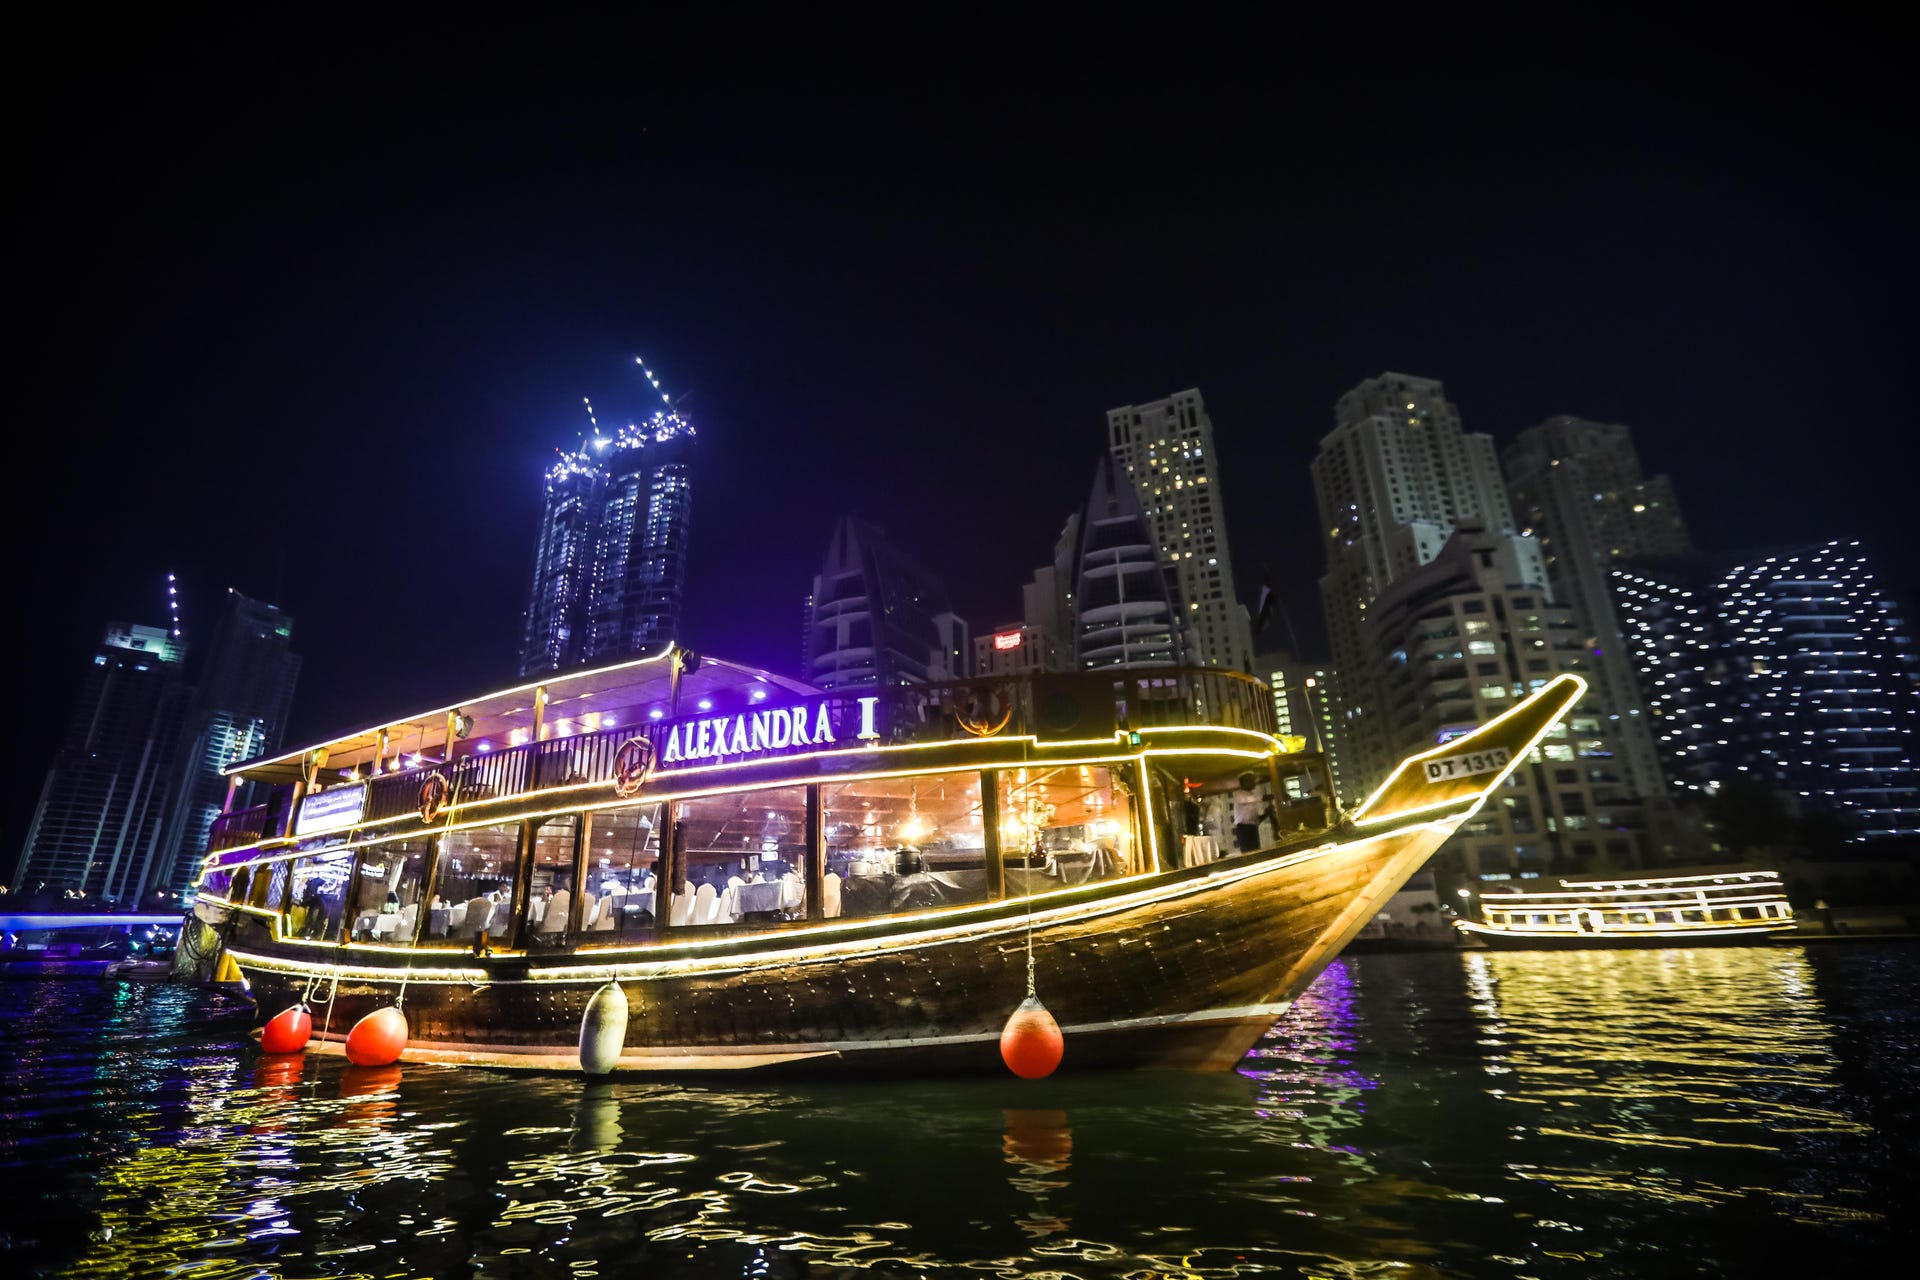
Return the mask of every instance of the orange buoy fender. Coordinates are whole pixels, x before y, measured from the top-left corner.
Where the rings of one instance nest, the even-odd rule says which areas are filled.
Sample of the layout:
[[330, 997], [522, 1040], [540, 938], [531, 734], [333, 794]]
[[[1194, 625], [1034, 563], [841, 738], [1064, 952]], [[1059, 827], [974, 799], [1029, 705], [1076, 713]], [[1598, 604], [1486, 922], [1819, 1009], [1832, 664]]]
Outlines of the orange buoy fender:
[[1008, 1068], [1017, 1076], [1028, 1079], [1042, 1078], [1052, 1074], [1063, 1058], [1064, 1040], [1059, 1025], [1037, 997], [1029, 996], [1012, 1014], [1003, 1029], [1000, 1041], [1001, 1055]]
[[272, 1017], [262, 1029], [261, 1046], [264, 1053], [271, 1055], [281, 1055], [303, 1052], [311, 1037], [311, 1016], [305, 1003], [296, 1003]]
[[356, 1066], [385, 1066], [396, 1062], [407, 1044], [408, 1028], [405, 1017], [396, 1006], [376, 1010], [359, 1020], [348, 1034], [345, 1047], [346, 1058]]

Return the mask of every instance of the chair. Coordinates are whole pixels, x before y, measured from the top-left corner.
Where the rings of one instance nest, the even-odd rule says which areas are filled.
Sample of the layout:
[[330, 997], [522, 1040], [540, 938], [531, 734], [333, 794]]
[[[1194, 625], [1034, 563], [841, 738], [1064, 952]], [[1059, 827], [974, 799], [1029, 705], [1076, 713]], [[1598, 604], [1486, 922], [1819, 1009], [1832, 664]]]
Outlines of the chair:
[[669, 927], [688, 925], [691, 921], [691, 915], [694, 903], [694, 894], [687, 888], [683, 887], [681, 891], [672, 895], [670, 906]]
[[564, 888], [555, 891], [536, 927], [536, 932], [543, 935], [563, 932], [566, 928], [570, 907], [570, 892]]
[[822, 882], [821, 903], [823, 916], [827, 918], [836, 918], [840, 916], [842, 908], [841, 889], [842, 884], [841, 879], [837, 874], [829, 872], [824, 875]]
[[415, 934], [419, 910], [419, 902], [413, 902], [408, 904], [400, 910], [395, 936], [402, 939], [411, 940]]
[[695, 892], [690, 923], [697, 926], [719, 923], [719, 898], [712, 884], [702, 883]]
[[614, 931], [623, 906], [622, 895], [612, 892], [611, 888], [596, 902], [594, 919], [588, 927], [595, 931]]

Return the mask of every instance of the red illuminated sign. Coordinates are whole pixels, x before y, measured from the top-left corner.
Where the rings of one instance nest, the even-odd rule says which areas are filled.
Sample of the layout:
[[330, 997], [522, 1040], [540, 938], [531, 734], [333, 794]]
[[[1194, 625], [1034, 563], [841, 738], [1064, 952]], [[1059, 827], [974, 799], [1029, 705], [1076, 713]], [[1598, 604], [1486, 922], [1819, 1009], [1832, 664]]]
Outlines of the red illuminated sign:
[[1017, 631], [1009, 633], [1001, 633], [993, 635], [993, 644], [995, 649], [1001, 651], [1016, 649], [1020, 646], [1022, 639], [1022, 633]]

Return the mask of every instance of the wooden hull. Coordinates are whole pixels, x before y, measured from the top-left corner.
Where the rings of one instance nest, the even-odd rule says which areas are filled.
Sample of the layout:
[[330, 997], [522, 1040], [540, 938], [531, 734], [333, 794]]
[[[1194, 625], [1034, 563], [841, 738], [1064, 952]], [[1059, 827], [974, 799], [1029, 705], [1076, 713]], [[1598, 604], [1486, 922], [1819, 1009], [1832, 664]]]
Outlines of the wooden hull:
[[[608, 981], [620, 981], [632, 1008], [621, 1071], [1000, 1072], [999, 1031], [1026, 993], [1029, 904], [1015, 901], [918, 917], [828, 922], [807, 927], [563, 956], [474, 958], [455, 951], [371, 954], [367, 949], [236, 943], [232, 951], [249, 980], [263, 1020], [301, 998], [311, 986], [318, 1047], [336, 1047], [357, 1019], [401, 995], [412, 1038], [402, 1060], [576, 1071], [581, 1019], [589, 998]], [[1235, 1065], [1292, 1001], [1450, 833], [1460, 817], [1448, 818], [1301, 848], [1238, 855], [1207, 866], [1045, 895], [1031, 902], [1031, 936], [1039, 994], [1066, 1033], [1065, 1068], [1127, 1067], [1223, 1070]]]

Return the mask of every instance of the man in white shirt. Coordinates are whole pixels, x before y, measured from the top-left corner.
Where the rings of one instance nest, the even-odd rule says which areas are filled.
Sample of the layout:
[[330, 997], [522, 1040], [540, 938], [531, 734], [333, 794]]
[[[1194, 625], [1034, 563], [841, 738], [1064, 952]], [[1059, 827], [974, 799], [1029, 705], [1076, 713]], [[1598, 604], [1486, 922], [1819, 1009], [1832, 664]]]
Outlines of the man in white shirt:
[[1257, 776], [1250, 771], [1240, 775], [1240, 787], [1231, 794], [1231, 801], [1235, 843], [1239, 852], [1251, 852], [1260, 847], [1260, 821], [1269, 814], [1268, 802], [1259, 794]]

